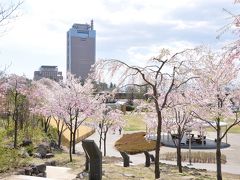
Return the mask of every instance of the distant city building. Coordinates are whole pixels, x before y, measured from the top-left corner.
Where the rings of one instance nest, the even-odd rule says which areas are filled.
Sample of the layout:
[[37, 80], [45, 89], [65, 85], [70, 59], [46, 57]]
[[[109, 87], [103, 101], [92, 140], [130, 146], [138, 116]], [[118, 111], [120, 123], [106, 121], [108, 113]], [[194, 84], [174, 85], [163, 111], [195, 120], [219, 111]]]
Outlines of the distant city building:
[[73, 74], [78, 77], [81, 77], [82, 79], [86, 79], [90, 71], [91, 65], [95, 64], [96, 48], [96, 32], [93, 28], [93, 20], [92, 20], [90, 25], [88, 24], [73, 24], [72, 28], [67, 32], [67, 72], [69, 72]]
[[34, 80], [39, 80], [43, 78], [48, 78], [54, 80], [58, 82], [61, 80], [63, 80], [62, 72], [59, 72], [57, 66], [41, 66], [39, 69], [39, 71], [34, 71]]

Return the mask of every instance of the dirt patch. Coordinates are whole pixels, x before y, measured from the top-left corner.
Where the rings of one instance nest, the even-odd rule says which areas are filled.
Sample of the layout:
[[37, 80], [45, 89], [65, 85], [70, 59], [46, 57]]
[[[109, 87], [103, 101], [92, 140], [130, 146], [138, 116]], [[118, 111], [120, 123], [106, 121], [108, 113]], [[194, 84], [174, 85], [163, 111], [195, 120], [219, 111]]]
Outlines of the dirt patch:
[[105, 164], [113, 164], [117, 163], [122, 162], [122, 158], [118, 157], [110, 156], [112, 157], [106, 156], [104, 158], [103, 156], [102, 163]]

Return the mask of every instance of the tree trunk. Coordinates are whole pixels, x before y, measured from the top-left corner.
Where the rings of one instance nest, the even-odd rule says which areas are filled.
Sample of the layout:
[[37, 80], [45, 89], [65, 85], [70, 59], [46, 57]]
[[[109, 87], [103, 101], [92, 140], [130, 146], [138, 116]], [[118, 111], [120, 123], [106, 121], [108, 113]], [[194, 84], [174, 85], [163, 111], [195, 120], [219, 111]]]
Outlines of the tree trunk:
[[47, 133], [49, 128], [50, 121], [51, 117], [47, 117], [47, 118], [44, 122], [44, 132]]
[[177, 145], [177, 164], [179, 171], [179, 173], [182, 173], [182, 164], [181, 149], [181, 144], [180, 139]]
[[104, 156], [106, 156], [106, 142], [107, 136], [107, 132], [104, 132]]
[[18, 114], [19, 116], [18, 109], [17, 98], [18, 96], [17, 91], [14, 98], [14, 107], [15, 105], [14, 110], [13, 116], [14, 124], [14, 148], [17, 148], [17, 140], [18, 126]]
[[72, 154], [76, 154], [75, 146], [76, 144], [76, 129], [74, 129], [73, 134], [73, 141], [72, 146], [73, 144], [72, 153]]
[[176, 143], [177, 147], [177, 164], [179, 171], [179, 173], [182, 173], [182, 164], [181, 149], [181, 143], [182, 137], [181, 128], [182, 127], [178, 126], [178, 130], [177, 145]]
[[69, 152], [70, 162], [72, 162], [72, 128], [70, 128], [70, 137], [69, 148]]
[[70, 162], [72, 162], [72, 147], [73, 135], [73, 131], [72, 133], [73, 129], [72, 118], [70, 114], [70, 127], [69, 128], [70, 132], [70, 136], [69, 149]]
[[41, 116], [41, 120], [40, 118], [41, 122], [41, 127], [44, 128], [44, 120]]
[[62, 135], [64, 126], [63, 122], [60, 128], [60, 120], [54, 118], [55, 121], [57, 125], [57, 129], [58, 139], [58, 148], [61, 149], [61, 143]]
[[7, 118], [7, 129], [9, 129], [10, 121], [10, 113], [8, 113]]
[[161, 139], [161, 135], [162, 119], [161, 113], [157, 104], [156, 106], [157, 113], [158, 119], [157, 134], [156, 148], [155, 153], [155, 179], [161, 178], [160, 177], [160, 173], [159, 164], [160, 156], [159, 158], [160, 152]]
[[110, 127], [106, 127], [106, 129], [104, 133], [104, 156], [106, 156], [106, 143], [107, 135], [109, 128]]
[[[24, 120], [23, 121], [23, 116], [24, 115], [20, 114], [19, 121], [19, 127], [22, 131], [23, 128]], [[21, 113], [23, 113], [22, 111]]]
[[78, 128], [77, 123], [77, 117], [76, 115], [75, 122], [73, 132], [73, 146], [72, 153], [75, 154], [76, 154], [76, 149], [75, 151], [76, 147], [75, 149], [76, 141], [76, 133]]
[[99, 143], [99, 148], [101, 151], [102, 141], [102, 134], [100, 134]]
[[217, 135], [216, 144], [217, 142], [216, 146], [217, 144], [216, 151], [216, 157], [217, 173], [217, 180], [222, 180], [222, 176], [221, 165], [221, 148], [220, 150], [221, 146], [221, 141], [220, 134], [221, 130], [220, 123], [220, 118], [217, 123]]
[[103, 130], [102, 132], [103, 128], [103, 125], [100, 124], [99, 126], [100, 130], [99, 144], [99, 148], [101, 151], [102, 143], [102, 138]]
[[75, 154], [76, 154], [76, 134], [77, 130], [80, 125], [78, 127], [77, 121], [78, 123], [78, 112], [79, 114], [78, 110], [74, 113], [76, 113], [75, 116], [76, 114], [75, 119], [75, 120], [73, 132], [73, 146], [72, 153]]
[[61, 145], [62, 137], [62, 133], [61, 131], [58, 135], [58, 148], [61, 149]]
[[14, 148], [17, 148], [17, 140], [18, 126], [18, 115], [17, 114], [19, 113], [16, 112], [16, 116], [15, 114], [13, 120], [14, 118]]
[[58, 130], [58, 148], [61, 149], [62, 136], [63, 132], [67, 129], [64, 129], [64, 124], [61, 125], [61, 129], [59, 126], [60, 126], [60, 121], [59, 119]]

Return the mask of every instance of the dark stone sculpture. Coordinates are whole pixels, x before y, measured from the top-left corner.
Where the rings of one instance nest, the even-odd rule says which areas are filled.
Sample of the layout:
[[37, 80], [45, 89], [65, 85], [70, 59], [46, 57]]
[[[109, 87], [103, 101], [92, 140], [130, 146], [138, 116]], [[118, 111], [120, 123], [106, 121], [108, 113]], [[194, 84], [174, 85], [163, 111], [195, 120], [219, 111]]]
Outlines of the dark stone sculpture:
[[82, 142], [82, 146], [86, 154], [86, 165], [85, 169], [88, 170], [90, 169], [89, 174], [89, 179], [92, 180], [101, 180], [102, 178], [102, 153], [97, 146], [93, 140], [83, 140]]
[[129, 167], [130, 159], [126, 152], [120, 152], [120, 153], [123, 158], [123, 166], [125, 167]]
[[149, 167], [150, 165], [150, 156], [149, 152], [145, 151], [144, 152], [146, 159], [145, 163], [145, 167]]
[[150, 158], [152, 163], [155, 162], [155, 158], [153, 154], [150, 154]]

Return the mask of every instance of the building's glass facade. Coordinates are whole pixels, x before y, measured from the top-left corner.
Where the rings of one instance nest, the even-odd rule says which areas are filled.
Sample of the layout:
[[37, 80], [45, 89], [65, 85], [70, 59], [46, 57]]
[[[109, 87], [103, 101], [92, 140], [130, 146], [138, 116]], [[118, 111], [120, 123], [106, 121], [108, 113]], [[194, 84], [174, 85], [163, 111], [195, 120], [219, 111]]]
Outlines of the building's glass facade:
[[67, 32], [67, 72], [69, 72], [73, 74], [78, 77], [81, 77], [82, 79], [86, 79], [90, 71], [91, 65], [95, 64], [96, 48], [96, 32], [93, 28], [93, 21], [91, 21], [91, 24], [73, 24], [72, 28]]

